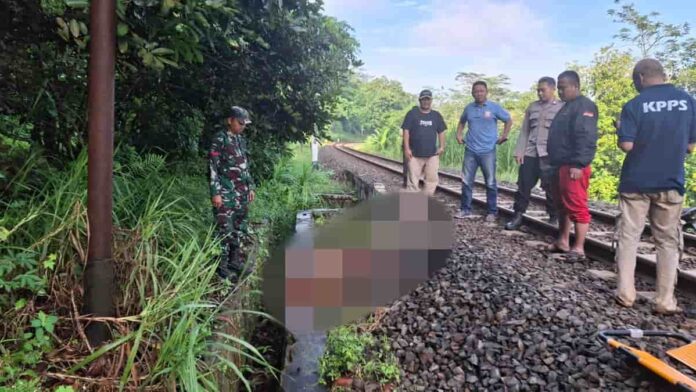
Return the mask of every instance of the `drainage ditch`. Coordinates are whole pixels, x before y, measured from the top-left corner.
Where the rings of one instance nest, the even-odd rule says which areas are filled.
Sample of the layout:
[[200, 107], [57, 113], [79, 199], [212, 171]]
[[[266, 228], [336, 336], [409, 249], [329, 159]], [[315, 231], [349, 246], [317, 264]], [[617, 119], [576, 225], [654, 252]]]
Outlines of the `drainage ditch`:
[[[306, 332], [290, 336], [290, 341], [285, 351], [284, 369], [281, 380], [281, 388], [286, 391], [324, 392], [329, 389], [319, 384], [320, 379], [319, 368], [319, 360], [324, 352], [326, 341], [326, 332]], [[346, 203], [346, 198], [342, 196], [333, 197], [334, 203], [340, 200], [341, 208], [337, 209], [320, 209], [301, 211], [296, 216], [295, 233], [311, 232], [317, 226], [318, 220], [326, 220], [341, 213], [342, 208], [349, 207], [356, 203], [354, 199], [352, 203]], [[339, 181], [350, 184], [355, 190], [359, 201], [367, 199], [378, 193], [384, 193], [385, 189], [382, 184], [374, 184], [366, 182], [346, 169], [336, 177]]]
[[[298, 334], [294, 336], [283, 327], [264, 317], [258, 317], [250, 343], [255, 347], [259, 348], [267, 362], [282, 373], [278, 379], [258, 365], [252, 363], [245, 373], [246, 378], [251, 382], [252, 390], [260, 392], [293, 391], [325, 392], [329, 390], [319, 384], [319, 370], [318, 362], [324, 351], [327, 332]], [[324, 194], [318, 195], [327, 208], [300, 211], [296, 214], [295, 235], [304, 233], [311, 236], [314, 229], [342, 212], [344, 208], [349, 208], [364, 200], [384, 191], [384, 187], [379, 184], [374, 185], [366, 182], [348, 171], [337, 174], [335, 179], [347, 185], [354, 190], [353, 194]], [[261, 312], [267, 312], [262, 307]]]

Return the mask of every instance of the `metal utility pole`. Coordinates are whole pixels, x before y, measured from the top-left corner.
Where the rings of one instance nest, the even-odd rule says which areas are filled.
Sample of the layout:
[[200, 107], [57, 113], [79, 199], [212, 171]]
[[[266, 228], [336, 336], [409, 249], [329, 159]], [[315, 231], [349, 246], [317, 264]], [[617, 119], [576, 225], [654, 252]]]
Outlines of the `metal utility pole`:
[[[111, 317], [115, 316], [114, 295], [115, 277], [112, 256], [112, 183], [114, 118], [116, 30], [115, 21], [115, 0], [91, 0], [90, 5], [90, 50], [88, 80], [88, 208], [89, 234], [88, 259], [84, 277], [84, 301], [83, 314], [90, 314], [96, 317]], [[106, 324], [101, 322], [91, 322], [85, 330], [91, 345], [98, 345], [109, 338], [109, 332]]]

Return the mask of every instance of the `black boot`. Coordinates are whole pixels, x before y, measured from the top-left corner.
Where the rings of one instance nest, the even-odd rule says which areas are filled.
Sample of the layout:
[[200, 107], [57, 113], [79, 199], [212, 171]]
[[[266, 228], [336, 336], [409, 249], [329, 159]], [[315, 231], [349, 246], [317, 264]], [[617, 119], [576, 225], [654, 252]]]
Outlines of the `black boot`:
[[558, 219], [556, 215], [549, 215], [548, 221], [547, 222], [552, 225], [557, 225], [558, 223]]
[[228, 279], [230, 276], [234, 275], [234, 273], [229, 267], [226, 259], [224, 259], [220, 261], [220, 262], [217, 269], [217, 273], [220, 278], [224, 280], [224, 279]]
[[513, 219], [506, 224], [505, 227], [506, 230], [516, 230], [520, 228], [522, 224], [523, 220], [523, 213], [519, 212], [515, 212]]
[[233, 251], [229, 261], [228, 267], [236, 277], [237, 280], [241, 280], [250, 274], [250, 270], [246, 264], [246, 254], [240, 249], [238, 248]]

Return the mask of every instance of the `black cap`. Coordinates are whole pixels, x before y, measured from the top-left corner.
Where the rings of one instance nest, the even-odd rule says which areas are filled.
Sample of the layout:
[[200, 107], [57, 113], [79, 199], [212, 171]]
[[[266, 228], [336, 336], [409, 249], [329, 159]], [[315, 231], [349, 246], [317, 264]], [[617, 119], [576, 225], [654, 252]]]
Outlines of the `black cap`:
[[423, 98], [432, 98], [432, 93], [430, 90], [426, 89], [424, 90], [422, 90], [419, 95], [419, 100]]
[[240, 120], [242, 123], [246, 124], [250, 124], [251, 122], [249, 114], [247, 110], [241, 107], [237, 106], [233, 106], [230, 111], [230, 117]]

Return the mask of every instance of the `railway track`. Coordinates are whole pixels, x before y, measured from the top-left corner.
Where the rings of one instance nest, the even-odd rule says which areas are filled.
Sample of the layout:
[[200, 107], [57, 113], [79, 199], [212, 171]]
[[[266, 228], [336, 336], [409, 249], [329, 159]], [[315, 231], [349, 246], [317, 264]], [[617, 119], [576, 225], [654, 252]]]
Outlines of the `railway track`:
[[[593, 219], [586, 241], [586, 252], [588, 257], [614, 264], [614, 252], [613, 238], [616, 215], [607, 212], [590, 209]], [[685, 251], [678, 272], [678, 288], [692, 294], [696, 293], [696, 257], [693, 253], [696, 246], [696, 236], [684, 233]], [[558, 229], [556, 225], [552, 225], [541, 218], [546, 215], [544, 205], [545, 197], [533, 194], [527, 212], [524, 216], [524, 224], [536, 231], [555, 236]], [[637, 272], [650, 280], [655, 276], [656, 262], [654, 250], [654, 246], [651, 242], [649, 227], [646, 226], [639, 246], [637, 260]], [[345, 145], [334, 145], [338, 150], [355, 158], [398, 175], [403, 175], [402, 162], [388, 158], [359, 151]], [[459, 198], [461, 197], [461, 178], [457, 175], [439, 171], [440, 182], [437, 189], [441, 192]], [[498, 186], [498, 210], [502, 215], [511, 216], [515, 213], [512, 208], [515, 189]], [[485, 206], [485, 186], [482, 182], [476, 181], [472, 202], [478, 205]]]

